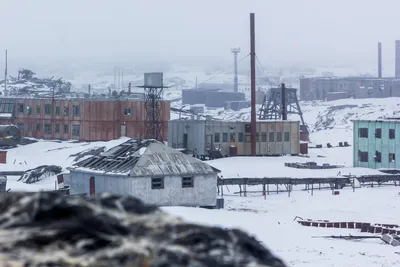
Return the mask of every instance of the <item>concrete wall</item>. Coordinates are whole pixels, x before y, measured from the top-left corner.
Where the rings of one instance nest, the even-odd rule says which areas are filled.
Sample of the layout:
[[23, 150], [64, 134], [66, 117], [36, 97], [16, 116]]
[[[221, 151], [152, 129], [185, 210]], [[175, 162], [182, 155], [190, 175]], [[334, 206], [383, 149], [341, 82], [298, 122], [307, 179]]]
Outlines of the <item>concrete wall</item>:
[[[199, 155], [207, 155], [207, 148], [221, 148], [223, 155], [229, 155], [229, 147], [232, 145], [238, 147], [238, 155], [251, 155], [250, 132], [246, 132], [246, 126], [247, 122], [221, 121], [186, 120], [170, 120], [168, 126], [168, 146], [175, 148], [182, 148], [184, 134], [188, 135], [188, 144], [187, 148], [190, 150], [196, 150]], [[256, 147], [258, 155], [271, 155], [294, 154], [299, 154], [300, 136], [300, 126], [298, 121], [258, 121], [257, 126], [258, 140]], [[289, 134], [289, 141], [285, 141], [285, 135]], [[279, 136], [283, 137], [281, 141], [277, 141]], [[219, 139], [215, 137], [219, 135]]]
[[182, 188], [182, 178], [178, 176], [174, 176], [164, 177], [164, 189], [151, 189], [151, 177], [140, 177], [114, 176], [110, 174], [93, 174], [76, 171], [71, 170], [71, 174], [69, 182], [71, 194], [90, 194], [90, 190], [89, 183], [90, 177], [94, 177], [95, 181], [95, 194], [105, 192], [123, 195], [130, 195], [138, 198], [142, 200], [146, 203], [162, 206], [215, 206], [217, 194], [217, 174], [199, 175], [193, 175], [194, 187], [188, 188]]
[[[376, 169], [383, 168], [400, 168], [400, 121], [387, 120], [389, 121], [353, 121], [353, 163], [354, 167], [363, 167]], [[361, 162], [359, 158], [359, 151], [364, 152], [368, 152], [368, 162]], [[359, 136], [359, 128], [368, 128], [368, 138], [363, 138]], [[389, 129], [395, 129], [395, 139], [389, 139]], [[376, 151], [381, 152], [381, 162], [376, 162], [375, 157]], [[395, 153], [395, 158], [394, 162], [389, 162], [389, 153]], [[381, 138], [374, 137], [376, 129], [381, 129]]]

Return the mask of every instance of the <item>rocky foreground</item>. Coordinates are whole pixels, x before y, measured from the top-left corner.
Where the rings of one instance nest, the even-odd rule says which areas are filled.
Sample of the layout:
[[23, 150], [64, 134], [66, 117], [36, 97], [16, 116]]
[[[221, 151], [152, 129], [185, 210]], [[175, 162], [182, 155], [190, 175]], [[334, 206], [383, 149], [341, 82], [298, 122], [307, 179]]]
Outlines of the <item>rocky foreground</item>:
[[165, 213], [153, 206], [146, 205], [133, 197], [122, 197], [106, 194], [93, 198], [87, 198], [79, 196], [66, 196], [53, 192], [39, 193], [0, 193], [0, 266], [42, 267], [47, 266], [79, 266], [114, 267], [122, 266], [161, 267], [173, 266], [214, 267], [246, 266], [285, 267], [284, 263], [273, 255], [256, 240], [240, 230], [227, 230], [187, 223], [180, 219]]

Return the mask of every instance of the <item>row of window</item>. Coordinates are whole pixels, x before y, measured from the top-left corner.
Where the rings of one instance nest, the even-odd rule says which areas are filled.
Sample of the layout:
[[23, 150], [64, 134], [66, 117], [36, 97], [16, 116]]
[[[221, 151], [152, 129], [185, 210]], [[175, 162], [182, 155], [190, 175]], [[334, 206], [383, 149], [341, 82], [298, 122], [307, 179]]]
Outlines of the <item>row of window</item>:
[[[54, 133], [61, 133], [61, 125], [59, 124], [55, 124], [45, 123], [43, 128], [43, 132], [46, 134], [52, 134], [54, 129]], [[80, 125], [72, 125], [72, 136], [80, 136]], [[25, 124], [23, 123], [18, 123], [17, 126], [23, 134], [25, 131]], [[65, 134], [69, 134], [69, 126], [68, 124], [64, 124], [62, 133]], [[35, 130], [35, 131], [40, 133], [42, 130], [42, 124], [39, 123], [35, 125]], [[33, 127], [34, 125], [32, 123], [28, 123], [30, 124], [27, 124], [27, 131], [25, 132], [31, 132], [33, 131]]]
[[[25, 108], [24, 104], [19, 103], [17, 107], [18, 114], [19, 113], [25, 113], [25, 112], [29, 115], [33, 114], [33, 107], [29, 106], [25, 106], [27, 107]], [[64, 106], [61, 113], [61, 107], [57, 106], [55, 108], [55, 115], [58, 116], [68, 116], [69, 114], [69, 108]], [[53, 115], [53, 108], [52, 104], [45, 104], [44, 107], [44, 114], [47, 115]], [[80, 116], [81, 114], [80, 106], [78, 105], [73, 105], [72, 108], [72, 115], [75, 116]], [[124, 111], [124, 115], [127, 116], [131, 116], [132, 114], [132, 108], [125, 108]], [[41, 114], [41, 106], [37, 104], [36, 109], [36, 113], [34, 113], [38, 115]]]
[[[260, 134], [258, 132], [256, 136], [256, 141], [260, 143], [260, 137], [261, 135], [261, 142], [289, 142], [290, 140], [290, 132], [276, 132], [276, 139], [275, 136], [275, 132], [269, 132], [267, 136], [267, 133], [264, 132]], [[246, 142], [250, 142], [251, 140], [250, 135], [246, 135], [243, 133], [230, 133], [228, 136], [228, 133], [222, 133], [222, 140], [221, 138], [221, 134], [219, 133], [215, 133], [214, 136], [214, 142], [216, 143], [239, 142], [244, 142], [246, 136]], [[237, 135], [237, 140], [236, 138]]]
[[[358, 153], [358, 158], [359, 162], [368, 162], [369, 157], [369, 153], [368, 152], [364, 152], [360, 151]], [[378, 151], [375, 152], [374, 160], [375, 162], [380, 163], [382, 162], [382, 153]], [[389, 153], [388, 156], [388, 160], [390, 163], [394, 163], [395, 161], [395, 153]]]
[[[368, 128], [359, 128], [358, 132], [358, 136], [361, 138], [368, 138]], [[376, 128], [375, 131], [375, 138], [382, 138], [382, 129], [380, 128]], [[389, 129], [389, 131], [388, 135], [389, 139], [395, 139], [395, 129]]]
[[[156, 178], [152, 178], [151, 183], [151, 188], [154, 189], [164, 189], [164, 177], [158, 177]], [[187, 176], [189, 177], [182, 177], [181, 180], [182, 184], [182, 188], [190, 188], [194, 187], [194, 182], [193, 177]]]
[[[33, 107], [29, 106], [25, 106], [27, 107], [25, 108], [24, 104], [19, 103], [17, 107], [17, 112], [20, 113], [25, 113], [25, 112], [29, 115], [33, 114]], [[52, 104], [45, 104], [44, 107], [44, 114], [47, 115], [52, 115], [53, 113], [53, 108]], [[78, 105], [73, 105], [72, 108], [72, 112], [73, 116], [80, 116], [81, 112], [80, 111], [80, 106]], [[55, 115], [57, 116], [61, 116], [61, 107], [57, 106], [55, 108]], [[69, 114], [69, 108], [67, 107], [63, 107], [63, 110], [62, 115], [64, 116], [68, 116]], [[41, 114], [41, 105], [36, 105], [36, 114]]]

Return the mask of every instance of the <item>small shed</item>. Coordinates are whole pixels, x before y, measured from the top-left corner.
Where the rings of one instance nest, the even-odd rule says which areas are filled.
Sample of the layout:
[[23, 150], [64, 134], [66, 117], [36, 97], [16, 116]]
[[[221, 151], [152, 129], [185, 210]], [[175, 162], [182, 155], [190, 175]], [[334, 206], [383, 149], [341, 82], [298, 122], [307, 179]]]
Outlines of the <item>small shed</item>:
[[131, 139], [99, 155], [85, 159], [68, 168], [70, 172], [69, 185], [71, 194], [81, 194], [94, 195], [98, 193], [106, 192], [123, 195], [132, 195], [147, 203], [162, 206], [198, 206], [215, 207], [217, 197], [217, 175], [220, 171], [193, 157], [184, 154], [155, 140], [141, 140]]

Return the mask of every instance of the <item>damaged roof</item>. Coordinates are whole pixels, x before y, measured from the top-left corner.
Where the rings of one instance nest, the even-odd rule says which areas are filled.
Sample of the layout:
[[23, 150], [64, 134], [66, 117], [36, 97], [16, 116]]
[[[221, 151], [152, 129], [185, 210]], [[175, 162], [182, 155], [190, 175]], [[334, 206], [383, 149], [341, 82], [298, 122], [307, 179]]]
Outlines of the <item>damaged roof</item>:
[[86, 159], [76, 163], [67, 169], [72, 170], [86, 172], [132, 176], [136, 177], [155, 176], [185, 175], [218, 173], [220, 171], [200, 160], [184, 154], [157, 141], [152, 139], [144, 140], [131, 139], [98, 155]]

